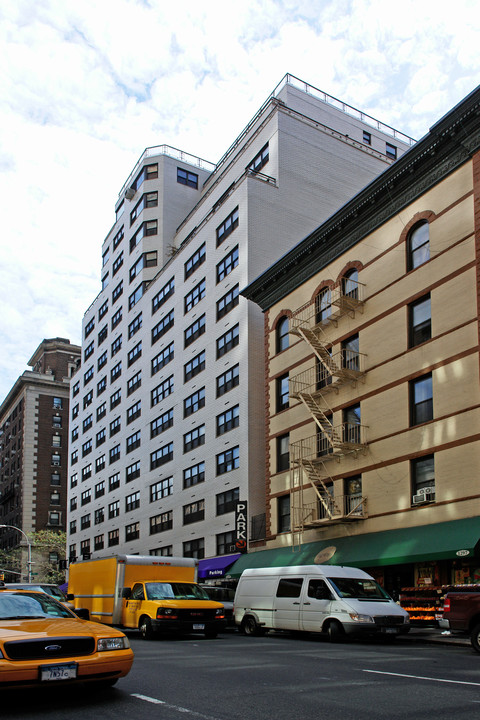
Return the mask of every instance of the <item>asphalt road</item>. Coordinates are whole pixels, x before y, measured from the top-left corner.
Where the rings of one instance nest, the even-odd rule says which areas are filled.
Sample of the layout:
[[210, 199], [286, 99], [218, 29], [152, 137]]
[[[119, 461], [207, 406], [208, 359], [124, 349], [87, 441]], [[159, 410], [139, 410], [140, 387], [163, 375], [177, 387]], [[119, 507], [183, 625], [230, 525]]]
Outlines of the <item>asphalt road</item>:
[[306, 720], [385, 720], [433, 718], [437, 720], [480, 717], [480, 656], [469, 647], [448, 646], [398, 640], [388, 644], [378, 641], [358, 641], [335, 645], [322, 638], [271, 634], [262, 638], [244, 637], [238, 634], [225, 634], [214, 640], [197, 638], [144, 641], [132, 633], [130, 637], [136, 656], [132, 672], [109, 691], [96, 691], [90, 686], [72, 688], [53, 686], [37, 691], [2, 691], [0, 698], [0, 715], [1, 719], [96, 720], [130, 718], [145, 720]]

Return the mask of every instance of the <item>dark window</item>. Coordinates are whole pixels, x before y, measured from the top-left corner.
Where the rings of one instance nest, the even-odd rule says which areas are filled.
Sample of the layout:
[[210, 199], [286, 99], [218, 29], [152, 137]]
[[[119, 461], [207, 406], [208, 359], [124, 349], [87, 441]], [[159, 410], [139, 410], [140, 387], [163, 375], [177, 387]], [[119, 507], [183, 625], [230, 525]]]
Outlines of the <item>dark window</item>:
[[98, 336], [98, 345], [102, 344], [106, 339], [108, 335], [108, 326], [106, 325], [99, 331]]
[[123, 279], [114, 289], [112, 293], [112, 304], [116, 302], [118, 299], [123, 293]]
[[217, 454], [216, 459], [216, 474], [218, 475], [226, 473], [238, 468], [239, 466], [239, 448], [238, 446]]
[[412, 303], [408, 307], [409, 347], [414, 347], [431, 339], [431, 305], [430, 294]]
[[119, 417], [118, 417], [111, 421], [110, 424], [110, 438], [119, 432], [120, 432], [121, 426], [121, 421]]
[[355, 444], [359, 444], [361, 441], [361, 413], [360, 404], [355, 404], [343, 410], [343, 438], [344, 442]]
[[139, 274], [144, 268], [151, 267], [155, 267], [158, 261], [157, 258], [157, 251], [152, 251], [148, 252], [144, 252], [134, 264], [130, 269], [129, 274], [129, 282], [131, 283]]
[[202, 425], [196, 428], [183, 435], [183, 452], [185, 453], [190, 451], [204, 444], [205, 442], [205, 425]]
[[119, 544], [119, 530], [117, 529], [108, 532], [108, 546], [111, 547]]
[[127, 361], [128, 367], [129, 367], [141, 357], [142, 353], [142, 341], [140, 341], [137, 345], [128, 352]]
[[137, 203], [134, 208], [130, 213], [130, 226], [132, 225], [140, 214], [145, 208], [158, 206], [158, 192], [154, 191], [154, 192], [145, 193]]
[[434, 454], [411, 460], [411, 469], [412, 491], [415, 504], [424, 500], [419, 495], [426, 496], [424, 501], [435, 500], [435, 482], [434, 459]]
[[223, 335], [216, 340], [216, 358], [218, 359], [227, 353], [232, 349], [239, 344], [239, 326], [237, 323], [233, 328], [229, 330]]
[[353, 371], [360, 371], [359, 339], [359, 335], [355, 334], [341, 342], [342, 358], [342, 368]]
[[290, 375], [286, 374], [276, 379], [276, 411], [279, 412], [289, 407], [289, 376]]
[[129, 424], [139, 417], [141, 416], [141, 399], [127, 409], [126, 416], [126, 420], [127, 424]]
[[138, 432], [134, 433], [126, 439], [126, 453], [129, 453], [141, 446], [141, 431], [136, 431]]
[[196, 485], [205, 481], [205, 464], [203, 461], [183, 470], [183, 489]]
[[228, 392], [235, 387], [239, 385], [239, 365], [237, 364], [220, 375], [216, 379], [216, 396], [219, 397]]
[[110, 464], [116, 461], [120, 458], [120, 445], [118, 445], [110, 449], [109, 454], [109, 460]]
[[168, 462], [173, 459], [173, 442], [171, 442], [154, 452], [150, 454], [150, 469], [152, 470]]
[[103, 418], [106, 414], [106, 402], [104, 402], [97, 408], [96, 413], [96, 418], [97, 422]]
[[152, 315], [164, 304], [169, 297], [173, 295], [174, 291], [174, 278], [171, 278], [154, 297], [152, 301]]
[[203, 559], [205, 554], [204, 549], [204, 538], [183, 542], [183, 557], [188, 557], [192, 558]]
[[112, 519], [119, 516], [120, 512], [119, 503], [119, 501], [115, 501], [111, 503], [110, 503], [108, 507], [108, 519]]
[[216, 306], [216, 317], [217, 321], [219, 320], [231, 311], [235, 307], [239, 304], [239, 288], [238, 284], [230, 290], [221, 298], [217, 301]]
[[110, 380], [111, 383], [113, 383], [121, 376], [122, 370], [122, 362], [120, 361], [111, 369]]
[[191, 360], [184, 365], [184, 382], [186, 382], [194, 377], [205, 369], [205, 351], [203, 351], [200, 353]]
[[140, 476], [140, 461], [138, 461], [126, 467], [125, 472], [125, 480], [127, 484]]
[[189, 416], [196, 412], [200, 409], [205, 406], [205, 386], [188, 397], [184, 399], [184, 418]]
[[269, 144], [267, 143], [262, 149], [255, 157], [252, 162], [248, 165], [248, 169], [255, 172], [259, 172], [269, 161]]
[[371, 145], [371, 133], [364, 130], [363, 131], [363, 143], [369, 145]]
[[290, 521], [290, 495], [285, 495], [287, 496], [282, 496], [277, 499], [277, 531], [280, 533], [285, 532], [289, 532], [291, 528]]
[[286, 434], [276, 438], [276, 446], [277, 472], [281, 472], [289, 469], [289, 434]]
[[109, 477], [109, 491], [112, 491], [116, 489], [120, 486], [120, 475], [118, 472], [113, 475]]
[[125, 511], [128, 512], [140, 508], [140, 493], [141, 492], [137, 491], [125, 497]]
[[103, 444], [106, 440], [106, 429], [104, 428], [102, 429], [96, 433], [96, 447], [98, 447]]
[[217, 228], [216, 231], [216, 241], [217, 247], [238, 227], [239, 221], [239, 213], [238, 207], [233, 210]]
[[139, 371], [127, 381], [127, 396], [128, 396], [134, 392], [135, 390], [141, 386], [141, 371]]
[[390, 159], [396, 160], [397, 156], [397, 147], [387, 142], [386, 145], [386, 153], [387, 157], [392, 158]]
[[303, 582], [303, 578], [287, 577], [289, 578], [280, 578], [276, 594], [277, 597], [296, 598], [300, 597], [301, 590]]
[[140, 535], [140, 531], [139, 522], [134, 523], [130, 524], [125, 527], [125, 540], [128, 541], [138, 539]]
[[407, 270], [412, 270], [418, 267], [428, 261], [430, 257], [429, 242], [429, 226], [428, 222], [424, 221], [413, 227], [408, 236], [407, 241]]
[[173, 375], [172, 375], [161, 383], [155, 388], [151, 392], [151, 405], [152, 407], [159, 403], [174, 391], [174, 384]]
[[139, 331], [142, 326], [142, 312], [140, 312], [128, 326], [128, 340], [132, 337]]
[[97, 369], [98, 371], [102, 369], [106, 364], [108, 360], [108, 354], [106, 350], [103, 354], [98, 357], [97, 364]]
[[221, 282], [224, 278], [230, 274], [234, 268], [238, 265], [239, 261], [239, 254], [238, 245], [230, 251], [217, 265], [216, 271], [216, 275], [217, 283]]
[[101, 378], [97, 384], [97, 390], [96, 388], [97, 397], [103, 393], [106, 389], [107, 385], [107, 380], [106, 376], [105, 376]]
[[158, 341], [168, 330], [174, 326], [174, 310], [172, 309], [169, 313], [162, 318], [154, 327], [151, 332], [151, 343], [152, 345]]
[[216, 416], [216, 432], [217, 436], [224, 434], [239, 426], [239, 406], [237, 405], [231, 408]]
[[172, 494], [173, 492], [173, 478], [169, 477], [159, 481], [155, 483], [150, 486], [150, 503], [155, 502]]
[[174, 342], [171, 342], [168, 346], [163, 349], [159, 354], [152, 359], [151, 364], [151, 374], [152, 376], [160, 370], [167, 364], [173, 360], [174, 356]]
[[228, 531], [216, 535], [216, 556], [226, 555], [235, 552], [235, 544], [236, 536], [235, 531]]
[[95, 326], [95, 319], [93, 318], [85, 325], [84, 334], [84, 338], [87, 338], [92, 331], [94, 330]]
[[239, 499], [239, 488], [235, 488], [221, 493], [216, 495], [216, 515], [222, 515], [231, 512], [235, 511], [237, 503]]
[[101, 320], [105, 315], [108, 311], [108, 300], [106, 300], [99, 309], [98, 314], [98, 319]]
[[163, 532], [169, 530], [173, 528], [173, 511], [170, 511], [162, 513], [153, 517], [149, 518], [150, 526], [150, 534], [155, 534]]
[[130, 242], [130, 254], [144, 237], [149, 236], [156, 235], [158, 231], [158, 224], [157, 220], [152, 220], [143, 222], [135, 234], [131, 237]]
[[123, 264], [123, 250], [117, 257], [113, 263], [112, 268], [112, 276], [114, 276], [119, 270]]
[[198, 175], [190, 171], [181, 168], [177, 168], [177, 182], [179, 183], [198, 190]]
[[187, 347], [195, 341], [199, 337], [205, 333], [206, 327], [205, 314], [204, 314], [188, 327], [186, 329], [184, 332], [184, 347]]
[[433, 419], [433, 398], [432, 375], [428, 374], [410, 382], [410, 415], [411, 413], [410, 424], [413, 426], [426, 422]]
[[281, 352], [289, 347], [289, 319], [286, 315], [278, 321], [276, 328], [276, 353]]
[[184, 266], [185, 280], [192, 275], [195, 270], [205, 261], [206, 257], [206, 246], [204, 242], [191, 257], [185, 262]]
[[332, 310], [331, 307], [331, 292], [330, 288], [325, 288], [319, 292], [315, 299], [316, 323], [324, 323], [330, 318]]
[[193, 523], [204, 520], [205, 512], [205, 503], [203, 499], [194, 502], [187, 505], [183, 506], [183, 523], [184, 525]]
[[151, 439], [157, 436], [162, 433], [169, 428], [173, 426], [174, 420], [173, 413], [173, 409], [169, 409], [150, 423], [150, 435]]
[[184, 313], [187, 313], [197, 304], [205, 297], [206, 289], [206, 281], [204, 277], [184, 298]]

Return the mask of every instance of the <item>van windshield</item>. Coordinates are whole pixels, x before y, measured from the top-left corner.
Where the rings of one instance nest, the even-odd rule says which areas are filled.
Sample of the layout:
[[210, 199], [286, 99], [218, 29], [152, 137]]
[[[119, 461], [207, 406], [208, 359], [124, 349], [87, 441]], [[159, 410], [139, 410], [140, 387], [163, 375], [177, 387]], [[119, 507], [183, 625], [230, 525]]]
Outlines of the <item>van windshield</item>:
[[200, 586], [193, 583], [157, 582], [150, 582], [146, 584], [146, 594], [148, 600], [162, 600], [169, 599], [192, 600], [209, 600], [208, 596]]
[[350, 598], [374, 600], [390, 600], [389, 596], [374, 580], [357, 578], [339, 578], [341, 577], [330, 578], [329, 576], [328, 580], [334, 587], [339, 596], [345, 598]]

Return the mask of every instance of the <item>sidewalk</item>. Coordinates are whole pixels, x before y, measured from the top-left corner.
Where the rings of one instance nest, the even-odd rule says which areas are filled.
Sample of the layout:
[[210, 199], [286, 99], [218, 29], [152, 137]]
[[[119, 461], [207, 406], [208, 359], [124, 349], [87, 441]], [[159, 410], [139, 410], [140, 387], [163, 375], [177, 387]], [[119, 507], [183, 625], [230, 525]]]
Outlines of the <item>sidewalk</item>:
[[397, 640], [404, 641], [412, 641], [434, 643], [449, 645], [462, 646], [472, 648], [469, 636], [457, 633], [445, 634], [447, 631], [443, 630], [440, 628], [428, 627], [424, 628], [418, 627], [411, 627], [409, 634], [397, 636]]

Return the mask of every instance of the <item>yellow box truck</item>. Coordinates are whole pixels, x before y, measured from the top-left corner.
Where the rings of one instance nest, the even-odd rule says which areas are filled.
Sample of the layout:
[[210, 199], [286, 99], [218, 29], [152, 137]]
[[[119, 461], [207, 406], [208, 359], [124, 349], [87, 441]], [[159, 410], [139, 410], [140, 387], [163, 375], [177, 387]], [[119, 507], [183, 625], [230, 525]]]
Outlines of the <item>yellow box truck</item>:
[[74, 602], [75, 608], [87, 608], [91, 619], [102, 623], [130, 628], [138, 628], [143, 638], [150, 639], [163, 633], [202, 633], [208, 638], [214, 638], [226, 626], [223, 604], [210, 600], [206, 592], [196, 583], [198, 560], [187, 558], [127, 555], [118, 555], [113, 557], [82, 561], [69, 565], [68, 598]]

